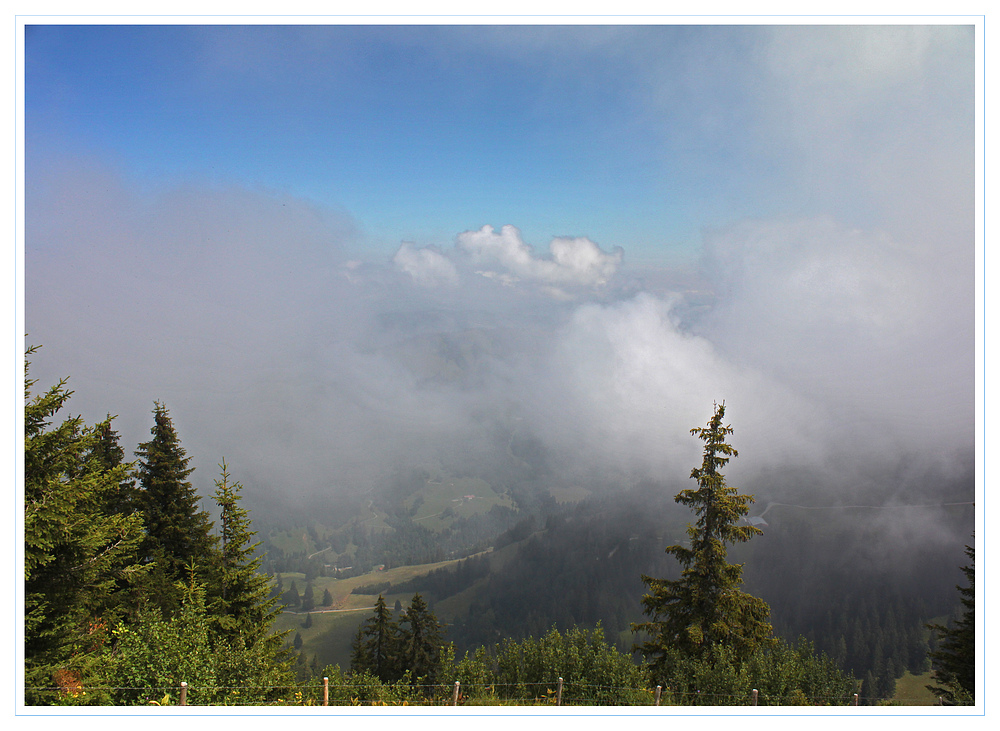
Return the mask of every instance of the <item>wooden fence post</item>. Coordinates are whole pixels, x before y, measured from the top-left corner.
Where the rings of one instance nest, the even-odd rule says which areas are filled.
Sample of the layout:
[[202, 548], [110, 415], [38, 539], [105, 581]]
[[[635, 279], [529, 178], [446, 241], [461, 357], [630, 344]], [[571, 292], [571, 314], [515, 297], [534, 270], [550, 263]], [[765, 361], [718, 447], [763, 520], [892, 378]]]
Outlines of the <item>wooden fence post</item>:
[[187, 683], [183, 681], [180, 684], [180, 693], [179, 706], [186, 706], [187, 694]]
[[323, 677], [323, 705], [328, 707], [329, 703], [329, 677]]
[[662, 686], [657, 685], [655, 692], [655, 706], [660, 706]]
[[558, 681], [556, 704], [557, 706], [561, 706], [561, 702], [563, 687], [563, 678], [559, 676]]
[[460, 681], [455, 680], [452, 702], [451, 706], [457, 706], [460, 688]]
[[753, 689], [752, 692], [752, 706], [757, 706], [758, 696], [758, 689]]

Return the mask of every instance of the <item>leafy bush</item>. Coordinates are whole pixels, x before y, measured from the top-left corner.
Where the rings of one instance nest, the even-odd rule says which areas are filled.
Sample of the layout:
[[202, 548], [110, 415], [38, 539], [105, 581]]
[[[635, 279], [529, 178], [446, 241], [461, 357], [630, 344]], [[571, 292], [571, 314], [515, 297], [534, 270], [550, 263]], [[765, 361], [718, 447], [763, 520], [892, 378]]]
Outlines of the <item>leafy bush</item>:
[[[562, 702], [592, 705], [628, 705], [649, 703], [649, 694], [644, 690], [649, 684], [644, 670], [635, 664], [630, 656], [620, 652], [606, 641], [602, 627], [591, 630], [574, 627], [562, 634], [554, 627], [541, 638], [527, 638], [521, 641], [506, 640], [498, 649], [494, 660], [493, 683], [496, 693], [505, 698], [553, 700], [558, 678], [563, 678]], [[487, 657], [484, 652], [475, 659], [483, 664]], [[476, 667], [470, 662], [469, 670]]]
[[187, 704], [195, 705], [246, 705], [275, 701], [292, 685], [286, 666], [275, 662], [274, 654], [263, 641], [248, 645], [241, 639], [226, 641], [212, 634], [210, 615], [206, 612], [203, 588], [187, 587], [187, 595], [178, 614], [166, 620], [157, 608], [142, 608], [135, 623], [120, 626], [113, 631], [114, 650], [103, 658], [103, 680], [111, 703], [118, 705], [139, 705], [172, 703], [176, 698], [182, 681], [188, 684]]
[[738, 660], [732, 648], [721, 645], [712, 646], [703, 656], [684, 656], [676, 650], [668, 649], [663, 666], [667, 671], [655, 678], [654, 682], [664, 687], [664, 703], [675, 705], [749, 705], [752, 701], [752, 689], [758, 690], [757, 705], [849, 705], [857, 688], [857, 682], [851, 674], [845, 674], [827, 655], [817, 655], [811, 643], [801, 639], [794, 646], [780, 641], [769, 648], [762, 648], [744, 660]]

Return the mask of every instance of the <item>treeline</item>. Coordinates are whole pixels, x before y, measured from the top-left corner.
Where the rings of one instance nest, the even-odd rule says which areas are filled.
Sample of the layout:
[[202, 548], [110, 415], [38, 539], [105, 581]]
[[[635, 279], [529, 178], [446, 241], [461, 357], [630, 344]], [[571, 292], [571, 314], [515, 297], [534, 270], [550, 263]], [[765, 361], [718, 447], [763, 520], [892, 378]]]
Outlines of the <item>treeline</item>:
[[[786, 534], [790, 521], [766, 530], [755, 549], [738, 555], [747, 561], [746, 587], [769, 602], [775, 633], [789, 643], [802, 637], [864, 683], [864, 697], [891, 699], [897, 679], [907, 670], [917, 675], [928, 671], [931, 636], [924, 624], [937, 617], [951, 615], [958, 601], [953, 587], [959, 578], [959, 556], [917, 550], [916, 560], [875, 569], [871, 564], [834, 561], [857, 531], [834, 532], [830, 542], [808, 532], [807, 524]], [[467, 611], [455, 618], [447, 636], [464, 652], [500, 636], [520, 638], [540, 635], [554, 624], [560, 629], [601, 624], [612, 642], [623, 652], [631, 646], [629, 627], [641, 614], [642, 574], [676, 578], [678, 567], [663, 551], [672, 531], [679, 534], [677, 511], [663, 500], [663, 490], [642, 488], [614, 498], [590, 498], [553, 516], [518, 547], [516, 553], [499, 568], [477, 577], [477, 592]], [[471, 585], [455, 576], [433, 595], [436, 602]]]
[[213, 497], [219, 515], [213, 522], [188, 479], [192, 469], [164, 404], [154, 403], [151, 439], [135, 448], [136, 461], [127, 461], [111, 418], [90, 427], [79, 417], [58, 418], [71, 395], [64, 380], [40, 394], [34, 394], [26, 358], [24, 467], [25, 471], [24, 537], [25, 555], [25, 704], [119, 704], [149, 701], [147, 690], [194, 679], [219, 690], [203, 692], [202, 702], [233, 703], [268, 701], [271, 687], [289, 685], [291, 658], [283, 648], [283, 636], [270, 630], [278, 612], [266, 576], [261, 573], [248, 511], [241, 505], [241, 484], [232, 480], [224, 460]]
[[749, 705], [753, 689], [758, 690], [757, 705], [851, 705], [859, 684], [830, 659], [815, 652], [811, 644], [803, 640], [793, 646], [780, 642], [756, 652], [746, 661], [738, 661], [728, 648], [720, 647], [704, 658], [675, 652], [669, 674], [659, 676], [608, 641], [600, 625], [592, 629], [573, 627], [561, 632], [554, 627], [536, 637], [511, 638], [458, 655], [450, 643], [433, 652], [428, 644], [422, 664], [406, 659], [413, 646], [412, 615], [419, 618], [416, 625], [431, 629], [424, 637], [437, 633], [438, 624], [418, 594], [397, 622], [380, 596], [372, 616], [361, 626], [355, 639], [350, 674], [333, 665], [321, 670], [334, 690], [331, 702], [397, 704], [446, 703], [453, 699], [454, 682], [459, 681], [459, 703], [470, 705], [554, 704], [558, 698], [563, 705], [652, 705], [656, 702], [655, 687], [660, 685], [659, 705]]
[[[930, 669], [928, 654], [932, 637], [925, 624], [936, 617], [951, 615], [958, 600], [954, 588], [960, 577], [961, 545], [944, 546], [931, 540], [914, 540], [897, 547], [885, 538], [884, 515], [872, 516], [849, 510], [844, 516], [807, 519], [786, 513], [768, 517], [777, 524], [760, 537], [753, 551], [747, 553], [747, 586], [769, 602], [776, 631], [784, 637], [804, 636], [864, 682], [864, 694], [887, 699], [894, 695], [896, 680], [907, 671], [919, 675]], [[939, 525], [960, 536], [973, 517], [962, 507], [939, 515]]]
[[[518, 638], [541, 635], [555, 625], [559, 630], [601, 624], [611, 641], [623, 651], [631, 648], [630, 624], [641, 615], [642, 573], [669, 575], [677, 570], [675, 564], [662, 551], [668, 536], [664, 527], [680, 523], [679, 511], [662, 499], [662, 491], [645, 486], [624, 495], [591, 498], [549, 514], [539, 525], [530, 517], [498, 539], [498, 544], [518, 544], [512, 557], [499, 569], [473, 579], [481, 581], [466, 613], [455, 618], [449, 634], [461, 651], [470, 650], [498, 636]], [[467, 587], [457, 574], [446, 588], [459, 591]]]

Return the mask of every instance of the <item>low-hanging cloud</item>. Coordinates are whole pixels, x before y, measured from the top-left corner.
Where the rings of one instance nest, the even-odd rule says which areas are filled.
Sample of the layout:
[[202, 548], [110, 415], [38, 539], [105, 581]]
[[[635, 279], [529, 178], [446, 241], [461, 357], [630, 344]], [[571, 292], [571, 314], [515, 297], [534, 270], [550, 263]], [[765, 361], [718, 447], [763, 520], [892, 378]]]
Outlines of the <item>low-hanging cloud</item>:
[[537, 396], [530, 400], [532, 417], [567, 462], [585, 472], [596, 463], [610, 466], [637, 479], [663, 479], [671, 474], [678, 477], [678, 466], [698, 464], [700, 447], [688, 429], [706, 423], [714, 402], [726, 402], [728, 419], [739, 428], [739, 444], [757, 464], [818, 464], [830, 445], [822, 439], [818, 407], [763, 373], [733, 364], [707, 338], [682, 330], [675, 309], [682, 296], [674, 294], [663, 298], [645, 293], [611, 305], [590, 304], [579, 307], [557, 335], [548, 371]]
[[[515, 228], [459, 234], [453, 251], [403, 245], [390, 261], [362, 261], [352, 249], [353, 222], [278, 193], [190, 185], [137, 196], [112, 171], [83, 166], [52, 171], [46, 185], [32, 188], [26, 256], [26, 318], [30, 341], [44, 345], [31, 370], [42, 386], [68, 374], [76, 392], [71, 407], [90, 421], [115, 413], [127, 452], [147, 437], [153, 399], [165, 401], [206, 488], [223, 456], [248, 486], [285, 495], [370, 490], [401, 469], [437, 462], [470, 472], [504, 459], [512, 433], [532, 438], [546, 450], [551, 479], [620, 485], [620, 479], [683, 479], [698, 459], [698, 443], [687, 431], [708, 421], [713, 402], [725, 400], [741, 458], [732, 464], [733, 474], [761, 474], [789, 465], [822, 472], [831, 464], [894, 464], [909, 453], [946, 461], [971, 448], [973, 428], [971, 311], [963, 303], [965, 280], [935, 266], [950, 242], [926, 253], [883, 232], [849, 229], [830, 219], [750, 221], [707, 234], [701, 272], [660, 287], [587, 241], [568, 248], [585, 252], [579, 261], [552, 246], [552, 260], [528, 256]], [[510, 286], [474, 274], [487, 259], [526, 286]], [[555, 299], [538, 284], [580, 285], [574, 300]], [[832, 490], [852, 479], [847, 471], [823, 482]], [[462, 260], [478, 249], [470, 241], [482, 242], [479, 263]]]
[[697, 325], [697, 331], [715, 343], [735, 366], [762, 370], [809, 399], [826, 405], [831, 418], [856, 437], [855, 447], [948, 451], [972, 446], [974, 438], [973, 386], [974, 314], [970, 297], [972, 285], [972, 251], [951, 250], [949, 267], [938, 266], [943, 252], [929, 251], [911, 241], [899, 241], [886, 232], [848, 229], [827, 218], [790, 221], [748, 221], [707, 236], [703, 264], [718, 293], [714, 307]]

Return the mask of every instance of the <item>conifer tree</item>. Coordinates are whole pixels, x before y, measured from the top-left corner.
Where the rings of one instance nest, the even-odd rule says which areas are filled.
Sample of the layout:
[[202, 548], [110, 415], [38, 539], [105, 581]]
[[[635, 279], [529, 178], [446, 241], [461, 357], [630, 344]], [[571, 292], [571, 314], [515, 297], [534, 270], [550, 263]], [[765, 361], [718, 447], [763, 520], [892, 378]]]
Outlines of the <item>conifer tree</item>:
[[[71, 396], [64, 379], [43, 394], [32, 397], [31, 390], [36, 381], [27, 378], [29, 363], [25, 360], [24, 487], [24, 599], [25, 702], [32, 705], [52, 700], [40, 689], [53, 686], [76, 687], [86, 682], [108, 631], [113, 625], [117, 595], [124, 583], [142, 573], [136, 556], [143, 528], [139, 516], [107, 513], [106, 507], [115, 502], [117, 492], [128, 477], [128, 466], [119, 464], [110, 468], [96, 456], [102, 426], [87, 428], [80, 417], [70, 417], [54, 427], [52, 421]], [[27, 349], [26, 357], [36, 351], [34, 347]]]
[[294, 579], [291, 583], [290, 587], [282, 596], [282, 600], [286, 606], [293, 607], [297, 607], [301, 604], [301, 599]]
[[135, 476], [129, 464], [125, 463], [125, 453], [119, 442], [120, 434], [112, 428], [113, 418], [109, 413], [104, 421], [94, 425], [95, 444], [89, 451], [89, 456], [97, 460], [97, 464], [107, 471], [124, 465], [126, 469], [118, 489], [109, 494], [105, 512], [129, 515], [139, 511], [136, 494]]
[[429, 610], [426, 603], [420, 594], [416, 593], [413, 597], [409, 606], [403, 614], [399, 658], [403, 670], [409, 670], [414, 679], [422, 679], [427, 683], [435, 683], [441, 662], [441, 627], [436, 618]]
[[147, 534], [143, 549], [148, 560], [155, 562], [156, 592], [164, 609], [175, 609], [180, 597], [173, 589], [174, 582], [185, 580], [186, 567], [193, 561], [199, 573], [210, 587], [216, 584], [210, 577], [215, 567], [216, 556], [214, 552], [215, 537], [211, 535], [212, 523], [207, 512], [199, 508], [200, 498], [187, 478], [193, 471], [166, 408], [160, 402], [154, 402], [154, 421], [150, 441], [140, 444], [135, 454], [138, 458], [139, 498]]
[[639, 646], [653, 666], [654, 672], [660, 673], [671, 652], [678, 651], [684, 656], [699, 657], [707, 655], [716, 644], [731, 647], [738, 660], [773, 642], [773, 631], [768, 621], [769, 607], [764, 601], [742, 591], [742, 565], [727, 563], [727, 544], [746, 541], [761, 532], [757, 527], [739, 524], [753, 499], [728, 486], [721, 470], [737, 452], [726, 440], [733, 430], [723, 423], [725, 404], [718, 404], [706, 427], [692, 429], [691, 434], [704, 441], [703, 464], [691, 471], [699, 487], [680, 491], [674, 500], [690, 507], [699, 518], [687, 528], [691, 546], [672, 545], [665, 550], [677, 558], [683, 569], [679, 580], [658, 579], [643, 575], [642, 579], [650, 590], [641, 600], [649, 621], [633, 625], [633, 631], [644, 631], [651, 637]]
[[934, 684], [926, 687], [949, 704], [974, 704], [976, 692], [975, 683], [975, 551], [972, 546], [965, 546], [965, 552], [971, 563], [961, 568], [969, 584], [965, 587], [957, 586], [964, 609], [962, 615], [952, 626], [928, 625], [930, 629], [938, 634], [939, 640], [938, 650], [928, 654], [932, 663]]
[[373, 615], [360, 626], [352, 646], [351, 667], [352, 671], [359, 672], [367, 671], [378, 677], [384, 682], [392, 682], [398, 678], [398, 659], [399, 629], [381, 593], [375, 604]]
[[274, 635], [270, 629], [280, 612], [276, 597], [271, 594], [268, 578], [260, 570], [262, 558], [255, 554], [261, 543], [252, 541], [257, 532], [252, 530], [249, 512], [240, 504], [242, 485], [238, 482], [232, 482], [224, 459], [220, 466], [221, 474], [215, 485], [214, 501], [220, 506], [219, 592], [221, 605], [217, 623], [222, 635], [231, 641], [239, 640], [249, 647], [257, 643], [263, 643], [277, 653], [285, 634]]

